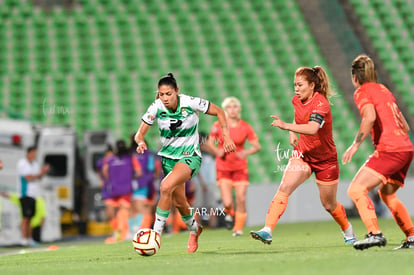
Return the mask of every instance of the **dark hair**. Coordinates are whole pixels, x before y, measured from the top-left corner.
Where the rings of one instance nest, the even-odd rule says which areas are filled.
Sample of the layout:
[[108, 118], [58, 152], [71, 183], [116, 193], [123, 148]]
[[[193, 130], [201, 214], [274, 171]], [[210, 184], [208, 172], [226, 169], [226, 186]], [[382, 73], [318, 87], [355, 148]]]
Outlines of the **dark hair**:
[[360, 85], [361, 85], [367, 82], [372, 82], [376, 83], [377, 81], [377, 77], [376, 72], [375, 65], [372, 59], [368, 56], [364, 54], [357, 56], [352, 63], [352, 70], [351, 68], [352, 75], [355, 75]]
[[129, 155], [130, 153], [129, 149], [128, 149], [124, 140], [120, 140], [116, 141], [116, 155], [119, 157], [126, 155]]
[[111, 144], [107, 144], [107, 148], [106, 148], [105, 152], [113, 152], [113, 148]]
[[28, 147], [26, 152], [29, 153], [32, 151], [37, 150], [37, 147], [35, 146], [32, 146]]
[[161, 77], [158, 83], [158, 88], [163, 85], [171, 86], [176, 90], [178, 87], [176, 80], [173, 75], [172, 73], [169, 73], [165, 76]]
[[295, 75], [296, 76], [305, 76], [306, 80], [310, 83], [314, 83], [315, 84], [314, 91], [318, 91], [320, 93], [326, 98], [329, 100], [329, 97], [333, 95], [333, 93], [329, 86], [329, 80], [328, 76], [325, 71], [321, 66], [316, 66], [312, 68], [306, 67], [301, 67], [296, 70]]

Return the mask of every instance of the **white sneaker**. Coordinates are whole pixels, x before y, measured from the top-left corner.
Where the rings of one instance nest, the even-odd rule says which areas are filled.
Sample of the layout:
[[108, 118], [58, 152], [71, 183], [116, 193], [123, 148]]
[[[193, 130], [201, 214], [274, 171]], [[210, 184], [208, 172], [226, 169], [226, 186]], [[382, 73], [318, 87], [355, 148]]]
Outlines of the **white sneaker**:
[[24, 238], [20, 240], [20, 245], [25, 247], [29, 246], [29, 239]]

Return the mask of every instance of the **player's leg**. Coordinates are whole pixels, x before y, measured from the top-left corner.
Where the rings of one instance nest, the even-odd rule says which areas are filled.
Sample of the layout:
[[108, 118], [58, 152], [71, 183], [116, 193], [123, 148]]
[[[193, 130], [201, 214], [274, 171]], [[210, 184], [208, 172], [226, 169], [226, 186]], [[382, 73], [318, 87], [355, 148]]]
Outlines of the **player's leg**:
[[293, 193], [296, 188], [302, 184], [311, 174], [311, 170], [308, 164], [301, 159], [295, 159], [290, 160], [287, 166], [283, 176], [281, 184], [269, 207], [266, 217], [265, 227], [258, 231], [251, 231], [250, 233], [253, 238], [261, 241], [266, 244], [270, 244], [272, 241], [272, 232], [278, 221], [283, 214], [287, 206], [289, 196]]
[[321, 202], [326, 211], [330, 213], [333, 218], [341, 228], [345, 243], [346, 244], [352, 244], [356, 242], [356, 237], [353, 230], [352, 226], [349, 222], [343, 205], [337, 201], [336, 197], [337, 193], [337, 183], [325, 184], [319, 181], [318, 184]]
[[373, 246], [382, 246], [386, 245], [386, 240], [378, 226], [377, 218], [372, 200], [368, 195], [368, 192], [383, 182], [382, 176], [378, 176], [376, 172], [374, 174], [372, 169], [363, 166], [358, 172], [352, 181], [347, 191], [348, 195], [353, 201], [358, 211], [360, 216], [368, 231], [368, 233], [365, 239], [358, 241], [354, 243], [354, 248], [359, 249], [364, 249]]
[[217, 171], [217, 185], [219, 186], [222, 203], [224, 208], [224, 212], [226, 213], [225, 220], [225, 224], [227, 229], [231, 229], [233, 227], [234, 219], [233, 193], [233, 182], [231, 178], [232, 171], [219, 171], [221, 170]]
[[384, 185], [381, 185], [378, 191], [380, 197], [384, 202], [390, 210], [394, 219], [400, 228], [404, 233], [406, 235], [406, 239], [399, 248], [414, 248], [414, 229], [412, 221], [408, 211], [402, 202], [397, 198], [396, 193], [400, 186], [398, 184], [388, 183]]
[[323, 164], [324, 165], [314, 165], [316, 180], [319, 189], [320, 199], [322, 204], [326, 211], [330, 213], [333, 218], [341, 228], [345, 243], [346, 244], [352, 244], [356, 242], [356, 237], [353, 231], [352, 225], [348, 221], [344, 207], [341, 203], [337, 201], [337, 189], [339, 178], [339, 167], [337, 161], [332, 162]]
[[405, 159], [405, 163], [403, 167], [397, 172], [389, 177], [387, 184], [381, 185], [378, 191], [380, 197], [384, 202], [390, 210], [392, 214], [394, 219], [400, 228], [404, 233], [407, 239], [396, 249], [403, 248], [414, 248], [414, 227], [409, 213], [403, 203], [397, 198], [396, 193], [399, 188], [403, 187], [406, 175], [412, 160], [413, 152], [401, 152], [392, 154], [397, 154], [401, 161]]
[[233, 229], [233, 235], [234, 237], [239, 236], [243, 234], [242, 230], [244, 226], [246, 219], [247, 215], [246, 206], [246, 195], [247, 191], [248, 183], [247, 181], [237, 181], [235, 183], [236, 205], [235, 217], [235, 221]]
[[173, 167], [172, 171], [166, 175], [166, 176], [162, 181], [160, 187], [160, 198], [157, 206], [156, 213], [156, 217], [154, 225], [154, 230], [160, 234], [162, 234], [165, 224], [169, 215], [172, 204], [173, 198], [173, 193], [177, 186], [182, 185], [184, 186], [185, 181], [191, 178], [191, 170], [188, 165], [178, 162]]
[[131, 194], [127, 194], [129, 195], [124, 195], [119, 198], [119, 206], [116, 215], [117, 222], [119, 235], [118, 236], [118, 240], [125, 240], [128, 238], [130, 229], [129, 228], [129, 224], [128, 220], [130, 215], [131, 203]]

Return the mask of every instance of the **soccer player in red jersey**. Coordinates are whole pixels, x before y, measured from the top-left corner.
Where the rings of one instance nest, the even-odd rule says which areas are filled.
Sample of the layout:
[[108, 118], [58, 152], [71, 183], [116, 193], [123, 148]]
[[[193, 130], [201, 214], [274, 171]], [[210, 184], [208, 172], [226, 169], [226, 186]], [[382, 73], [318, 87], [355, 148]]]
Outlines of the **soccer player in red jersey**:
[[377, 83], [376, 72], [374, 62], [367, 55], [360, 55], [352, 62], [352, 81], [355, 87], [354, 100], [360, 112], [362, 119], [358, 133], [353, 143], [346, 151], [341, 161], [345, 164], [351, 161], [364, 139], [371, 133], [375, 151], [357, 173], [348, 189], [348, 195], [353, 200], [368, 231], [366, 238], [355, 243], [354, 247], [361, 250], [374, 246], [386, 246], [386, 239], [378, 228], [377, 218], [373, 204], [368, 195], [369, 191], [378, 186], [379, 196], [389, 208], [395, 220], [406, 236], [406, 240], [397, 248], [414, 248], [414, 228], [409, 213], [403, 204], [396, 196], [396, 191], [403, 186], [406, 175], [413, 157], [414, 149], [408, 134], [409, 128], [407, 123], [397, 104], [393, 95], [384, 85]]
[[[223, 204], [226, 214], [225, 220], [229, 230], [232, 226], [234, 216], [233, 236], [236, 237], [243, 234], [242, 230], [247, 216], [246, 207], [246, 194], [249, 183], [248, 164], [246, 157], [259, 151], [261, 147], [257, 136], [250, 124], [240, 118], [241, 108], [241, 103], [236, 97], [228, 97], [222, 102], [222, 107], [225, 111], [227, 120], [229, 125], [230, 137], [234, 142], [236, 146], [236, 154], [225, 154], [223, 147], [223, 142], [222, 131], [218, 121], [213, 124], [209, 139], [209, 146], [215, 154], [216, 158], [217, 184], [220, 189]], [[235, 212], [233, 208], [233, 189], [234, 187], [236, 197]], [[244, 147], [246, 140], [251, 144], [250, 148], [246, 149]], [[217, 142], [217, 146], [213, 145]]]
[[328, 98], [331, 92], [327, 75], [321, 66], [317, 66], [313, 68], [301, 67], [296, 70], [294, 81], [295, 94], [292, 100], [294, 110], [294, 123], [286, 123], [276, 116], [271, 116], [274, 120], [271, 125], [289, 131], [290, 143], [294, 148], [293, 152], [284, 173], [281, 184], [268, 209], [264, 229], [249, 232], [253, 238], [269, 245], [272, 241], [272, 232], [287, 206], [289, 196], [314, 172], [320, 194], [320, 198], [323, 206], [332, 216], [341, 228], [345, 243], [350, 244], [354, 243], [356, 239], [351, 225], [348, 221], [343, 205], [337, 201], [336, 197], [339, 171], [336, 148], [332, 136], [332, 117]]

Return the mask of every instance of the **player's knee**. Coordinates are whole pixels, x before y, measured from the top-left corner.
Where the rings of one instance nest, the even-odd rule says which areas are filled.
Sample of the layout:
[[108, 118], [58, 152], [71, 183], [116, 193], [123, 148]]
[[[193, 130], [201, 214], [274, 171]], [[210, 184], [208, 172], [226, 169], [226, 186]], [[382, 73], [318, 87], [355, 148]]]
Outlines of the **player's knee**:
[[160, 189], [160, 195], [163, 196], [171, 196], [173, 192], [173, 187], [168, 184], [161, 184]]
[[352, 182], [347, 191], [348, 196], [354, 201], [362, 196], [366, 195], [368, 192], [369, 191], [365, 187], [360, 184], [353, 182]]
[[322, 201], [322, 204], [324, 208], [327, 212], [331, 212], [335, 210], [336, 206], [336, 202], [326, 201]]

